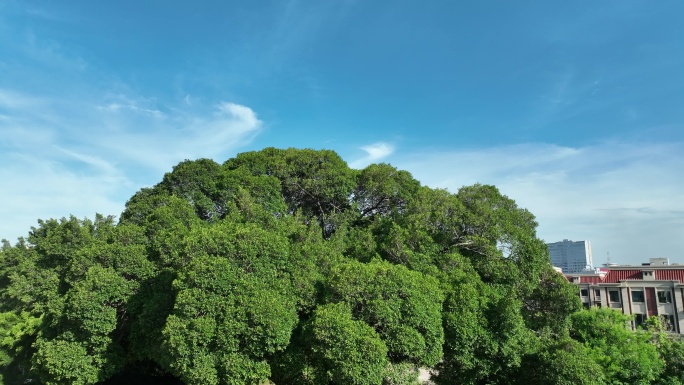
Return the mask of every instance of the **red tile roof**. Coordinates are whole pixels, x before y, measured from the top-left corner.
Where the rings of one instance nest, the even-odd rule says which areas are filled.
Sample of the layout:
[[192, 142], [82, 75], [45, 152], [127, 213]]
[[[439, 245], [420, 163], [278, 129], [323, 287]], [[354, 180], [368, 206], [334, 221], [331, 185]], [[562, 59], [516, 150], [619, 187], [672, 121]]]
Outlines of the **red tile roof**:
[[580, 283], [588, 283], [593, 284], [602, 283], [603, 281], [601, 276], [595, 275], [597, 276], [580, 276]]
[[[608, 269], [607, 274], [595, 275], [579, 275], [568, 274], [564, 276], [572, 283], [574, 278], [579, 278], [579, 283], [597, 284], [604, 283], [618, 283], [625, 280], [643, 280], [642, 269], [616, 270]], [[650, 270], [655, 272], [655, 281], [679, 281], [680, 283], [684, 283], [684, 269], [679, 268], [675, 269], [656, 269]]]
[[623, 280], [642, 280], [642, 275], [641, 270], [610, 270], [603, 280], [603, 283], [618, 283]]
[[684, 269], [673, 269], [671, 270], [655, 270], [655, 280], [672, 280], [677, 281], [684, 282]]

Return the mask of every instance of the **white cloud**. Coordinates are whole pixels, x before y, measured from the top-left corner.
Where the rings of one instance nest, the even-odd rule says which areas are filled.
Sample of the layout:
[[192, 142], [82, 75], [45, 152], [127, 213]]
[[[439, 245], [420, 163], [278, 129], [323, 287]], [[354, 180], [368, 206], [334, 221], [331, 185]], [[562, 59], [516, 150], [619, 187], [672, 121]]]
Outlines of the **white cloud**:
[[[129, 114], [118, 111], [100, 116], [108, 130], [90, 138], [91, 142], [99, 142], [98, 146], [104, 149], [117, 159], [127, 160], [160, 173], [166, 172], [179, 161], [203, 157], [216, 159], [221, 161], [229, 156], [234, 149], [251, 141], [260, 130], [262, 123], [257, 117], [255, 112], [248, 107], [232, 103], [221, 103], [216, 108], [214, 113], [202, 115], [188, 110], [175, 111], [169, 116], [157, 114], [136, 114], [137, 110], [132, 110]], [[130, 127], [130, 129], [120, 129], [123, 127]]]
[[30, 96], [4, 89], [0, 89], [0, 108], [8, 109], [12, 110], [33, 108], [43, 104], [40, 98]]
[[366, 156], [363, 157], [354, 161], [350, 162], [350, 167], [355, 168], [360, 168], [364, 167], [369, 164], [374, 163], [385, 158], [393, 153], [394, 153], [395, 149], [393, 145], [385, 142], [378, 142], [373, 144], [372, 144], [361, 147], [360, 149], [366, 152]]
[[88, 172], [71, 170], [58, 160], [44, 157], [39, 154], [14, 154], [0, 157], [5, 165], [0, 170], [0, 179], [7, 182], [0, 191], [0, 198], [4, 203], [0, 208], [0, 237], [13, 241], [20, 236], [26, 236], [31, 226], [37, 226], [37, 219], [60, 218], [72, 214], [80, 218], [88, 217], [93, 219], [95, 212], [118, 215], [122, 211], [125, 200], [121, 195], [132, 190], [130, 181], [120, 175], [100, 171]]
[[493, 184], [523, 207], [535, 214], [539, 223], [539, 236], [547, 241], [557, 241], [565, 238], [579, 240], [587, 239], [592, 242], [595, 264], [603, 263], [609, 251], [613, 261], [623, 263], [638, 263], [655, 256], [667, 257], [684, 263], [681, 253], [681, 235], [684, 231], [684, 178], [680, 177], [684, 165], [684, 143], [625, 143], [611, 142], [590, 146], [573, 148], [542, 144], [515, 145], [476, 150], [404, 154], [395, 162], [397, 167], [408, 170], [418, 179], [429, 186], [446, 188], [455, 192], [459, 187], [476, 183]]
[[232, 117], [237, 121], [242, 122], [249, 127], [257, 127], [261, 125], [261, 121], [258, 120], [253, 110], [248, 107], [233, 103], [222, 102], [219, 106], [219, 110], [224, 113]]
[[87, 165], [91, 166], [100, 170], [107, 174], [117, 174], [121, 172], [116, 169], [114, 165], [109, 162], [102, 159], [96, 156], [93, 156], [82, 154], [65, 149], [58, 146], [55, 146], [58, 150], [71, 157]]
[[0, 111], [3, 117], [0, 121], [0, 162], [4, 165], [0, 170], [0, 179], [8, 182], [0, 190], [0, 200], [5, 202], [0, 210], [0, 238], [15, 239], [19, 236], [25, 236], [37, 219], [58, 218], [72, 214], [80, 218], [91, 217], [97, 212], [108, 215], [120, 213], [126, 200], [141, 187], [154, 184], [177, 163], [185, 159], [210, 158], [220, 162], [232, 156], [237, 148], [250, 142], [260, 131], [262, 123], [251, 108], [234, 103], [222, 102], [214, 106], [188, 106], [181, 100], [178, 106], [161, 106], [153, 99], [118, 95], [105, 97], [99, 104], [83, 98], [76, 101], [40, 98], [14, 91], [0, 90]]

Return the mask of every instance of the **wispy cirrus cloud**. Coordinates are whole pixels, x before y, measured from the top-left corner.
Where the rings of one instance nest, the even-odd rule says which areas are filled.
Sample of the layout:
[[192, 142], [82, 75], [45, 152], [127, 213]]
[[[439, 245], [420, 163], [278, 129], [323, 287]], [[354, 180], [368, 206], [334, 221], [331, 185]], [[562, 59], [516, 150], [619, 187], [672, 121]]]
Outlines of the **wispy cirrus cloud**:
[[79, 217], [92, 217], [95, 212], [118, 215], [127, 199], [142, 186], [154, 184], [177, 163], [185, 159], [210, 158], [220, 161], [234, 154], [237, 148], [248, 143], [260, 132], [262, 122], [251, 108], [235, 103], [221, 102], [211, 106], [188, 106], [181, 100], [174, 106], [162, 105], [153, 100], [137, 97], [104, 97], [102, 102], [87, 101], [86, 98], [62, 100], [39, 97], [13, 90], [0, 90], [0, 132], [4, 133], [0, 141], [0, 161], [3, 165], [0, 176], [9, 186], [0, 190], [0, 200], [11, 203], [0, 207], [0, 238], [14, 239], [25, 234], [38, 218], [61, 217], [73, 214]]
[[[172, 165], [182, 160], [203, 157], [222, 159], [231, 154], [234, 149], [251, 141], [260, 132], [262, 122], [251, 108], [234, 103], [222, 102], [212, 106], [188, 106], [181, 100], [178, 107], [163, 112], [156, 107], [136, 104], [132, 107], [108, 109], [100, 117], [106, 130], [96, 135], [91, 135], [90, 141], [98, 142], [102, 148], [118, 157], [142, 164], [158, 172], [166, 171]], [[122, 129], [122, 127], [140, 127], [145, 129]]]
[[684, 167], [684, 143], [642, 143], [613, 141], [580, 147], [568, 147], [537, 143], [445, 152], [417, 152], [395, 155], [396, 166], [409, 171], [418, 179], [429, 186], [447, 188], [455, 193], [461, 186], [477, 183], [493, 184], [523, 207], [535, 214], [539, 223], [538, 236], [550, 242], [565, 239], [592, 240], [595, 264], [604, 263], [608, 251], [615, 263], [639, 263], [650, 257], [681, 258], [681, 236], [684, 232], [684, 182], [680, 172]]
[[394, 145], [386, 142], [379, 142], [371, 144], [359, 148], [367, 154], [363, 157], [350, 162], [350, 167], [355, 168], [360, 168], [364, 167], [369, 164], [377, 162], [385, 158], [394, 153], [395, 149]]

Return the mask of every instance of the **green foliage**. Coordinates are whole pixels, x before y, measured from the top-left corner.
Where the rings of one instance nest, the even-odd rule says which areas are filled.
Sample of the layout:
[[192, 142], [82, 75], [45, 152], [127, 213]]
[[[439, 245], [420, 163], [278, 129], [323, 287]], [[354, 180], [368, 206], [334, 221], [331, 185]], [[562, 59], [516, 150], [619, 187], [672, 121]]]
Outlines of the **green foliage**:
[[377, 332], [363, 321], [353, 320], [350, 307], [344, 303], [321, 305], [315, 311], [312, 318], [305, 324], [300, 336], [298, 346], [294, 346], [285, 359], [286, 365], [280, 367], [275, 378], [277, 383], [378, 385], [382, 382], [387, 364], [387, 347]]
[[679, 335], [672, 334], [667, 332], [666, 323], [670, 321], [665, 318], [657, 316], [652, 316], [647, 319], [646, 325], [648, 332], [652, 334], [652, 341], [656, 348], [660, 358], [664, 364], [664, 368], [659, 378], [655, 383], [661, 385], [678, 385], [684, 383], [684, 342]]
[[[37, 352], [34, 358], [34, 366], [45, 383], [63, 383], [67, 382], [89, 384], [108, 378], [123, 367], [124, 359], [123, 348], [120, 343], [123, 331], [124, 303], [134, 289], [136, 284], [127, 281], [113, 269], [94, 265], [85, 274], [82, 280], [78, 282], [67, 292], [63, 310], [58, 321], [46, 327], [36, 344]], [[85, 365], [82, 373], [65, 381], [65, 373], [80, 365]]]
[[30, 360], [33, 353], [32, 345], [35, 340], [37, 332], [42, 322], [41, 318], [32, 316], [26, 312], [18, 314], [11, 312], [0, 313], [0, 385], [4, 377], [7, 383], [15, 383], [22, 382], [22, 380], [30, 370]]
[[592, 358], [591, 350], [580, 343], [566, 337], [559, 339], [555, 339], [548, 336], [542, 336], [538, 341], [539, 345], [537, 351], [527, 354], [523, 359], [521, 366], [513, 371], [508, 377], [509, 383], [516, 385], [530, 384], [547, 385], [602, 385], [606, 383], [601, 366]]
[[161, 364], [188, 383], [199, 384], [219, 384], [258, 383], [268, 378], [270, 370], [264, 358], [286, 347], [296, 320], [295, 301], [284, 289], [288, 285], [280, 286], [253, 273], [245, 272], [225, 258], [210, 256], [196, 258], [179, 276], [173, 285], [177, 293], [174, 309], [167, 319], [163, 331]]
[[650, 333], [634, 332], [628, 328], [630, 317], [611, 309], [603, 309], [594, 308], [576, 313], [571, 316], [571, 335], [588, 348], [591, 356], [602, 368], [607, 384], [650, 384], [659, 378], [664, 368], [664, 362], [660, 359], [656, 346], [652, 343]]
[[493, 383], [511, 369], [519, 366], [523, 356], [529, 349], [533, 336], [530, 330], [526, 328], [521, 312], [521, 302], [517, 299], [513, 288], [500, 285], [492, 285], [484, 282], [466, 258], [456, 254], [444, 262], [453, 267], [445, 272], [449, 275], [444, 279], [448, 289], [443, 308], [443, 319], [445, 332], [444, 357], [443, 361], [439, 366], [439, 375], [435, 382], [442, 384], [454, 383], [475, 384], [485, 382]]
[[346, 163], [334, 152], [326, 150], [317, 151], [292, 149], [282, 150], [270, 148], [257, 152], [243, 153], [223, 164], [228, 170], [244, 169], [256, 176], [262, 175], [275, 177], [281, 182], [282, 196], [287, 204], [291, 214], [300, 209], [308, 216], [316, 216], [320, 218], [329, 213], [343, 211], [349, 207], [349, 197], [356, 184], [355, 172], [347, 167]]
[[684, 384], [684, 341], [680, 340], [678, 335], [674, 337], [661, 332], [660, 333], [660, 342], [657, 346], [659, 354], [665, 365], [664, 369], [659, 382], [662, 384]]
[[528, 327], [536, 331], [547, 329], [556, 334], [564, 334], [567, 329], [570, 315], [582, 309], [581, 302], [578, 295], [578, 288], [574, 285], [570, 284], [565, 277], [549, 267], [542, 275], [540, 283], [524, 301], [523, 311]]
[[387, 346], [390, 360], [394, 362], [410, 362], [417, 365], [430, 366], [437, 364], [442, 356], [442, 346], [444, 339], [441, 318], [441, 307], [443, 296], [436, 279], [408, 269], [402, 266], [380, 261], [374, 261], [367, 264], [354, 261], [350, 261], [336, 266], [331, 273], [328, 283], [328, 302], [344, 302], [350, 305], [354, 319], [362, 320], [375, 329]]
[[223, 171], [220, 165], [213, 161], [208, 159], [201, 159], [194, 161], [185, 160], [174, 167], [172, 172], [165, 175], [160, 185], [164, 187], [168, 194], [181, 198], [191, 203], [198, 217], [204, 220], [216, 219], [224, 216], [226, 212], [226, 197], [227, 189], [218, 189], [218, 183], [222, 178]]
[[130, 347], [129, 354], [134, 361], [159, 361], [159, 348], [163, 342], [162, 332], [168, 317], [171, 313], [175, 303], [176, 293], [173, 287], [173, 282], [176, 278], [176, 272], [166, 269], [153, 278], [142, 282], [140, 290], [131, 297], [126, 306], [131, 318], [129, 341]]
[[420, 186], [419, 182], [412, 178], [411, 174], [406, 171], [401, 171], [387, 164], [371, 164], [359, 173], [357, 186], [352, 195], [361, 219], [372, 218], [378, 215], [388, 215], [393, 212], [399, 214], [403, 213], [416, 192]]
[[33, 359], [41, 378], [46, 385], [65, 385], [69, 384], [78, 385], [94, 384], [99, 380], [97, 364], [84, 345], [78, 342], [62, 340], [54, 340], [50, 341], [39, 341], [37, 344], [37, 351]]

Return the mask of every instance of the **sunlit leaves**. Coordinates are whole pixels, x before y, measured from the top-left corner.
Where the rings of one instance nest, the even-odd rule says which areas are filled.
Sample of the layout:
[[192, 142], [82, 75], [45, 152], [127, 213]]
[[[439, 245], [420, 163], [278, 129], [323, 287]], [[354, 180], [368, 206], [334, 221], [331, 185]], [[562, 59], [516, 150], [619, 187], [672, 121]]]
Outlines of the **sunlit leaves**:
[[[246, 273], [226, 258], [208, 256], [195, 259], [173, 284], [178, 293], [174, 308], [163, 329], [162, 362], [175, 374], [189, 382], [206, 384], [233, 383], [239, 378], [250, 378], [250, 384], [265, 380], [271, 372], [264, 368], [266, 355], [286, 348], [296, 320], [295, 299], [283, 290], [286, 286], [279, 285], [256, 274]], [[236, 372], [233, 377], [221, 379], [221, 373], [233, 373], [236, 368], [249, 368], [252, 374]]]
[[379, 261], [366, 264], [352, 261], [338, 265], [332, 272], [329, 282], [329, 300], [333, 302], [344, 302], [350, 305], [354, 319], [362, 320], [375, 329], [387, 346], [390, 359], [395, 362], [405, 361], [425, 366], [435, 365], [441, 358], [443, 338], [441, 315], [441, 307], [443, 296], [436, 279], [408, 269], [402, 266]]

